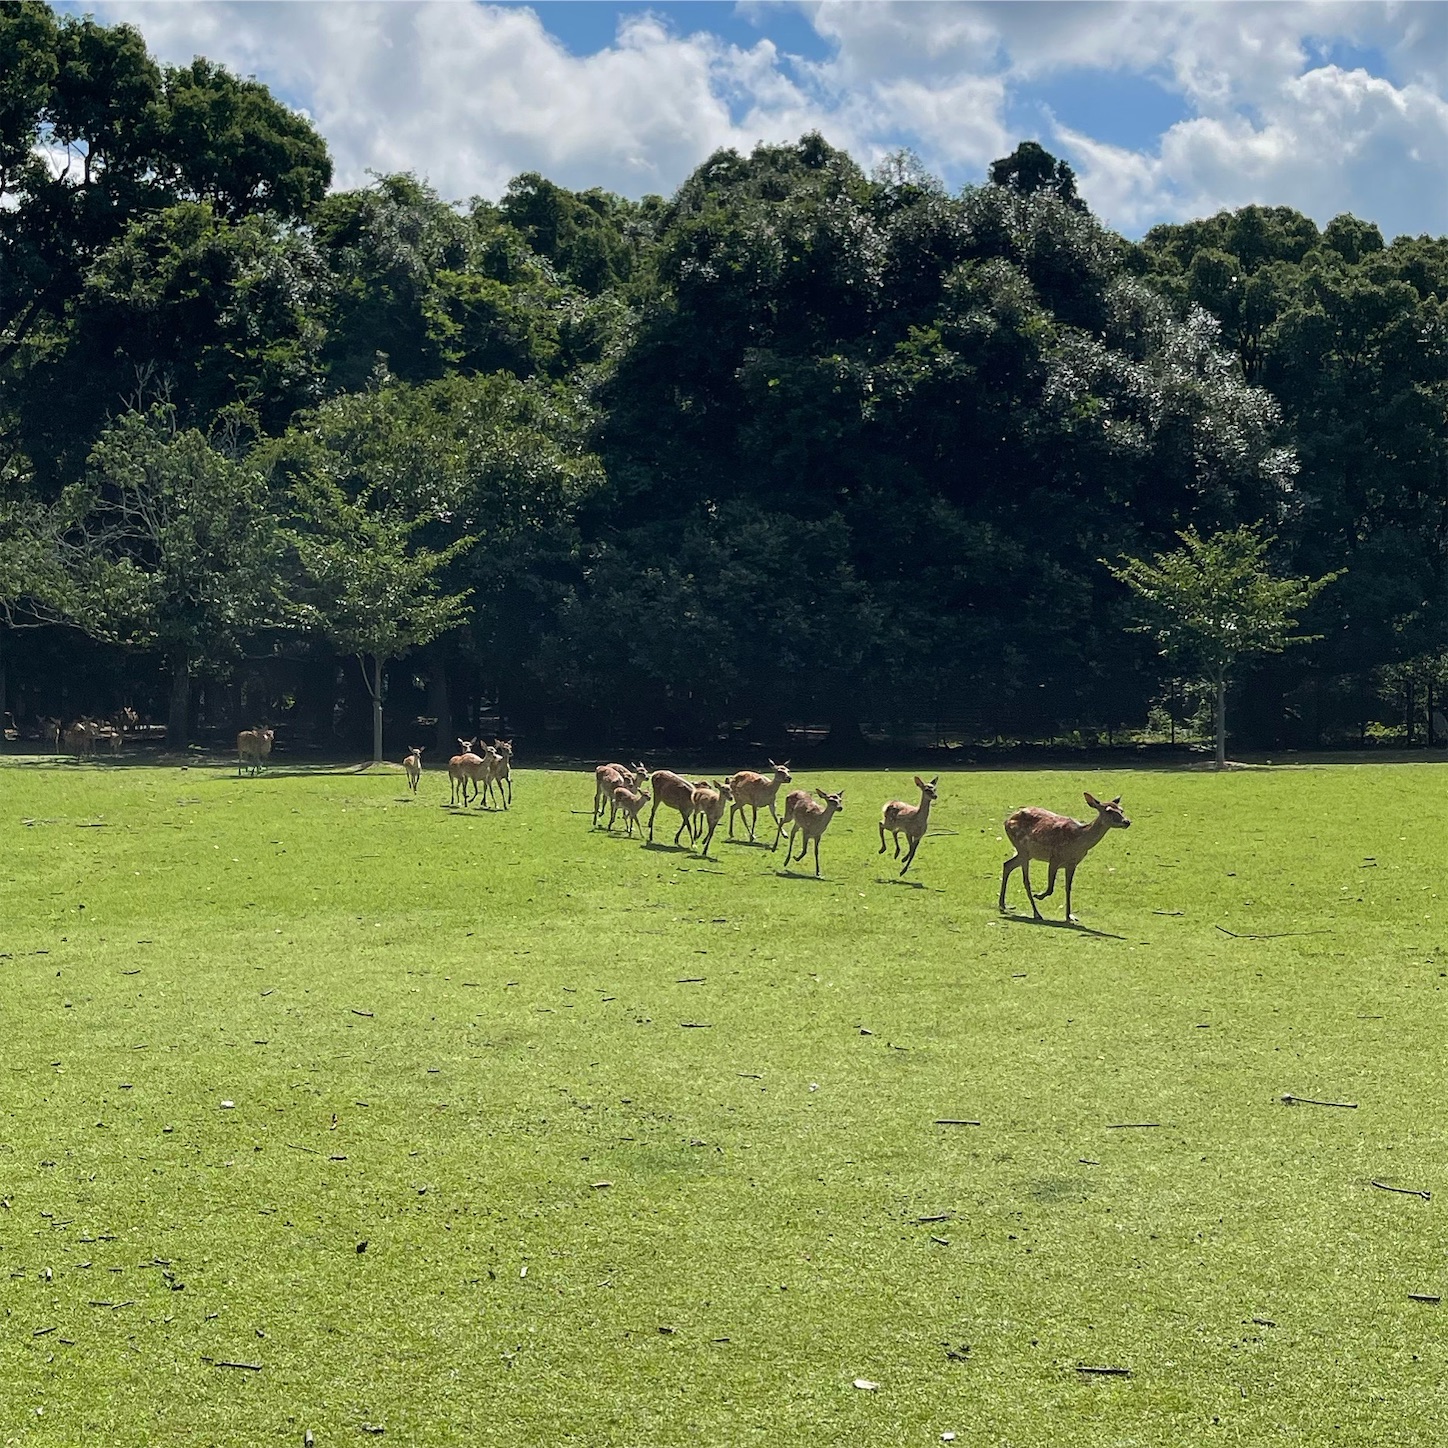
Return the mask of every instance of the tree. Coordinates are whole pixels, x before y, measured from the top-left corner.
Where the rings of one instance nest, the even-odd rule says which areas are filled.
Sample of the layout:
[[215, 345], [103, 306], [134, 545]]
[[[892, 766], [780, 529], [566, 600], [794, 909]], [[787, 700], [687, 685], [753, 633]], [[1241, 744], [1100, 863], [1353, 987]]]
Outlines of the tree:
[[995, 160], [988, 169], [990, 184], [1028, 195], [1047, 190], [1073, 209], [1085, 210], [1085, 204], [1077, 194], [1075, 172], [1066, 162], [1058, 159], [1034, 141], [1023, 141], [1009, 156]]
[[187, 740], [190, 681], [195, 670], [239, 654], [244, 639], [262, 628], [284, 624], [289, 613], [282, 597], [281, 551], [267, 479], [246, 461], [226, 456], [196, 430], [177, 431], [174, 412], [162, 406], [125, 415], [105, 433], [91, 453], [86, 480], [67, 489], [61, 499], [67, 620], [97, 640], [127, 648], [163, 651], [172, 673], [167, 743], [182, 749]]
[[438, 551], [413, 545], [413, 535], [424, 522], [387, 509], [373, 510], [366, 499], [353, 503], [337, 486], [313, 482], [303, 489], [304, 511], [310, 527], [292, 534], [306, 580], [305, 617], [337, 647], [358, 656], [373, 705], [373, 763], [382, 762], [384, 668], [411, 648], [426, 645], [464, 619], [469, 592], [439, 593], [438, 574], [474, 540], [465, 537]]
[[1164, 657], [1175, 667], [1193, 670], [1211, 687], [1214, 706], [1217, 768], [1225, 767], [1226, 684], [1239, 660], [1256, 654], [1277, 653], [1290, 645], [1312, 641], [1317, 636], [1292, 634], [1298, 615], [1339, 573], [1331, 573], [1315, 580], [1304, 577], [1274, 578], [1268, 571], [1265, 554], [1272, 541], [1247, 525], [1202, 538], [1193, 527], [1179, 533], [1182, 547], [1155, 556], [1154, 563], [1127, 557], [1119, 567], [1102, 561], [1111, 573], [1136, 595], [1143, 618], [1138, 630], [1154, 635]]

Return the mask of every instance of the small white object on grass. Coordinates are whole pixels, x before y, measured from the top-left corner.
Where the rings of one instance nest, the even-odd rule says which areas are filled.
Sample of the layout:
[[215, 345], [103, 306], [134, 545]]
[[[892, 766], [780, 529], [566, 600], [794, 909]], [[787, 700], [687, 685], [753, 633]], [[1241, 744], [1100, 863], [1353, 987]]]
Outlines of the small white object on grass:
[[853, 1381], [853, 1386], [858, 1389], [873, 1392], [878, 1390], [880, 1384], [864, 1378], [855, 1378]]
[[220, 1104], [221, 1109], [234, 1109], [234, 1102], [230, 1100], [222, 1100]]

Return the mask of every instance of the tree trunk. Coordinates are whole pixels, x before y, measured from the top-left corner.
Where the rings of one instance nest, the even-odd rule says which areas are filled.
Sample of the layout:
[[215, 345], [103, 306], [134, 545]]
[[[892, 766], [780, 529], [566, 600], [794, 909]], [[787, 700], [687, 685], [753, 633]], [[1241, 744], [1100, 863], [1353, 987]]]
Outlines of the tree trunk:
[[[4, 647], [5, 636], [4, 631], [0, 629], [0, 750], [4, 749], [6, 742], [5, 730], [8, 707], [8, 696], [6, 662]], [[17, 722], [17, 742], [19, 737], [18, 720]]]
[[1216, 768], [1220, 770], [1225, 767], [1226, 757], [1225, 747], [1226, 741], [1226, 682], [1224, 676], [1220, 676], [1215, 682], [1216, 751], [1215, 756]]
[[188, 720], [190, 697], [190, 670], [189, 659], [184, 651], [178, 650], [171, 655], [172, 677], [167, 732], [168, 749], [185, 751], [188, 741]]
[[380, 763], [383, 757], [383, 658], [379, 655], [373, 655], [372, 705], [373, 725], [373, 764]]

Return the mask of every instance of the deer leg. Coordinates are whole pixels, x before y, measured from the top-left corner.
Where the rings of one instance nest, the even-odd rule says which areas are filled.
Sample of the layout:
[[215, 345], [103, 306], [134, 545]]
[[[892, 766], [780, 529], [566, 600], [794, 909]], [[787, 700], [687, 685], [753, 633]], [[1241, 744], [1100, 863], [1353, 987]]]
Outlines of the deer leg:
[[914, 858], [921, 836], [916, 836], [911, 839], [910, 847], [904, 863], [900, 872], [901, 876], [905, 874]]
[[1008, 881], [1011, 873], [1020, 863], [1020, 856], [1017, 855], [1003, 863], [1001, 882], [998, 906], [1000, 913], [1006, 913], [1006, 896]]
[[753, 805], [749, 836], [751, 845], [756, 842], [755, 835], [757, 824], [759, 810], [757, 805]]
[[784, 822], [776, 816], [777, 831], [775, 843], [771, 846], [772, 852], [776, 850], [784, 832]]
[[900, 835], [899, 831], [892, 831], [894, 838], [894, 846], [895, 844], [893, 859], [899, 859], [901, 854]]
[[657, 794], [654, 798], [650, 814], [648, 827], [649, 835], [649, 843], [652, 844], [654, 837], [654, 826], [655, 818], [660, 802]]
[[814, 840], [815, 872], [817, 879], [820, 875], [820, 842], [821, 836], [817, 835]]
[[728, 839], [732, 840], [735, 816], [743, 807], [737, 803], [731, 805], [729, 813], [728, 828]]
[[681, 810], [681, 824], [673, 842], [676, 847], [679, 846], [680, 840], [685, 828], [690, 828], [692, 841], [694, 837], [692, 829], [692, 822], [689, 815]]
[[1037, 906], [1035, 897], [1030, 883], [1029, 870], [1030, 859], [1024, 858], [1021, 864], [1021, 871], [1024, 886], [1032, 907], [1034, 919], [1042, 919], [1041, 914]]
[[1068, 923], [1076, 920], [1071, 911], [1071, 896], [1073, 879], [1075, 871], [1075, 865], [1066, 867], [1065, 885], [1066, 907], [1066, 919]]
[[885, 841], [885, 820], [880, 820], [880, 852], [883, 856], [886, 848]]
[[1048, 881], [1046, 889], [1038, 895], [1036, 899], [1044, 899], [1052, 895], [1054, 891], [1059, 866], [1051, 862], [1048, 866]]

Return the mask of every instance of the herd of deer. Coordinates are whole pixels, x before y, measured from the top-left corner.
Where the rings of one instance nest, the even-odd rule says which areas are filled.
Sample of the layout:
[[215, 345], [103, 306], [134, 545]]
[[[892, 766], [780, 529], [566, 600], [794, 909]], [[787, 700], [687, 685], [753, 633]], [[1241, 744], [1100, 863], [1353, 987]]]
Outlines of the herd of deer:
[[140, 719], [135, 710], [128, 707], [121, 710], [109, 719], [80, 718], [65, 726], [59, 718], [41, 716], [38, 720], [42, 744], [52, 753], [60, 753], [62, 748], [78, 758], [95, 756], [98, 745], [103, 745], [116, 755], [123, 748], [127, 734], [133, 734], [140, 728]]
[[[467, 806], [469, 799], [480, 799], [482, 807], [491, 807], [492, 792], [496, 788], [503, 809], [508, 809], [512, 801], [511, 765], [513, 749], [510, 741], [498, 739], [490, 746], [478, 738], [470, 740], [459, 738], [460, 753], [449, 758], [448, 770], [451, 793], [450, 804]], [[416, 794], [422, 771], [422, 747], [413, 746], [403, 761], [410, 789]]]
[[[766, 807], [777, 825], [773, 851], [788, 830], [785, 865], [803, 860], [812, 844], [816, 876], [820, 876], [820, 841], [834, 816], [843, 810], [843, 791], [793, 789], [786, 795], [782, 814], [775, 808], [779, 790], [793, 781], [788, 764], [770, 761], [772, 776], [745, 770], [721, 781], [692, 780], [668, 770], [649, 771], [643, 763], [597, 765], [592, 826], [601, 827], [606, 809], [608, 831], [622, 815], [627, 837], [637, 828], [643, 836], [642, 808], [652, 800], [647, 827], [649, 844], [653, 844], [655, 819], [661, 806], [677, 811], [682, 819], [673, 841], [677, 847], [686, 828], [705, 859], [727, 806], [729, 840], [734, 838], [735, 819], [749, 809], [748, 842], [754, 844], [759, 811]], [[1059, 871], [1065, 871], [1066, 919], [1072, 921], [1071, 894], [1075, 871], [1092, 847], [1112, 828], [1128, 828], [1131, 822], [1122, 812], [1120, 797], [1103, 803], [1088, 792], [1084, 798], [1097, 817], [1088, 824], [1032, 806], [1016, 811], [1003, 824], [1015, 854], [1003, 864], [999, 908], [1005, 912], [1007, 883], [1017, 867], [1036, 919], [1042, 918], [1036, 902], [1053, 894]], [[880, 855], [888, 849], [887, 834], [893, 837], [895, 860], [902, 855], [902, 836], [907, 845], [900, 876], [907, 872], [928, 829], [931, 807], [938, 796], [939, 775], [928, 781], [916, 774], [914, 783], [921, 793], [918, 805], [894, 799], [884, 805], [879, 823]], [[1033, 860], [1048, 866], [1048, 886], [1039, 896], [1033, 892], [1028, 869]]]

